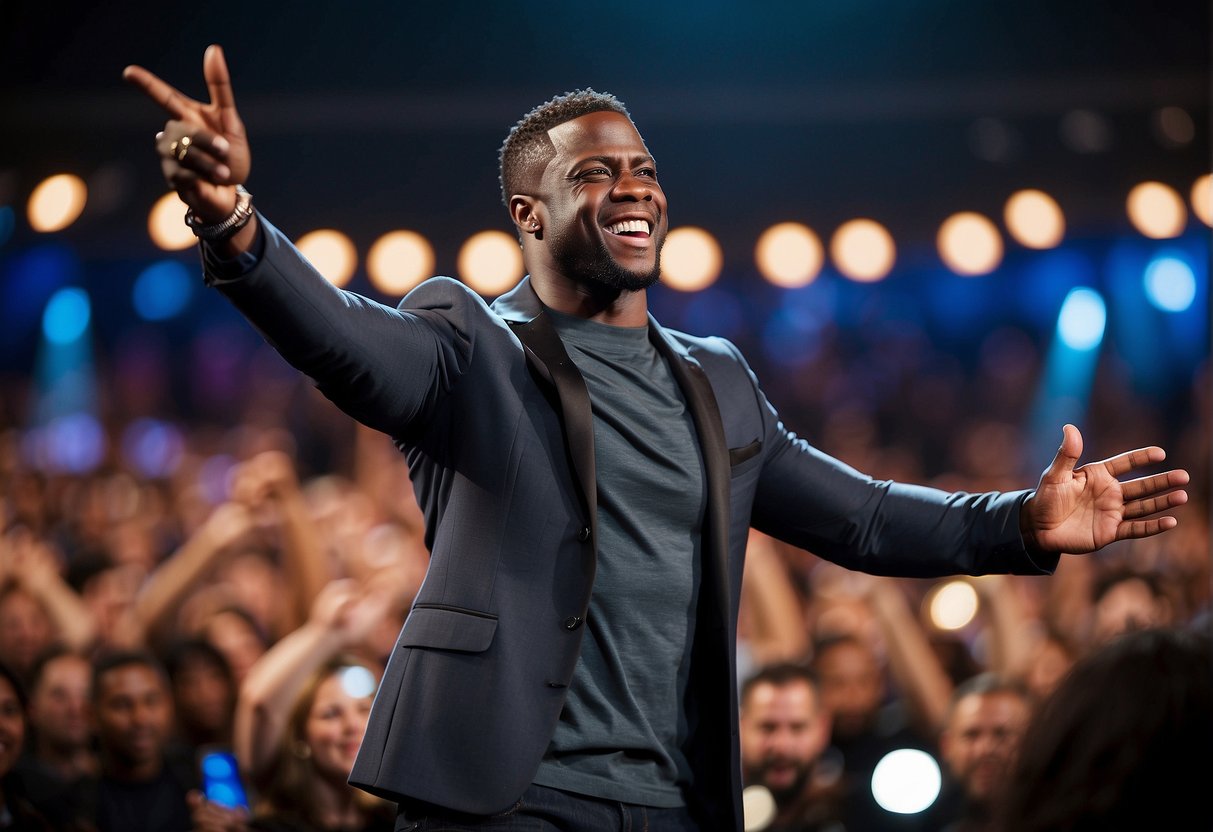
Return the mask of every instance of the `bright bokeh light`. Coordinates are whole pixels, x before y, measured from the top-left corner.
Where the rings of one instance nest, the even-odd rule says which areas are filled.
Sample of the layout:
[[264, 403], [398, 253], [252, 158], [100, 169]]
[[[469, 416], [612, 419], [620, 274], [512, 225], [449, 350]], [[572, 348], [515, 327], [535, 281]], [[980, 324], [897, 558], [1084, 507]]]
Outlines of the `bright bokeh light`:
[[744, 828], [745, 832], [759, 832], [768, 828], [777, 815], [778, 808], [771, 792], [767, 787], [755, 784], [746, 787], [743, 791], [743, 808]]
[[1063, 304], [1058, 320], [1058, 333], [1063, 342], [1073, 350], [1084, 351], [1093, 349], [1099, 345], [1103, 338], [1106, 322], [1106, 306], [1103, 299], [1099, 293], [1089, 288], [1080, 287], [1070, 291]]
[[1008, 231], [1017, 242], [1026, 247], [1040, 250], [1054, 248], [1062, 241], [1065, 231], [1065, 219], [1058, 203], [1049, 195], [1039, 190], [1027, 189], [1016, 192], [1009, 198], [1004, 208], [1004, 218]]
[[770, 283], [785, 288], [798, 288], [810, 284], [819, 274], [824, 261], [823, 245], [811, 229], [799, 223], [785, 222], [770, 227], [761, 235], [756, 246], [755, 257], [759, 270]]
[[518, 239], [502, 231], [490, 230], [476, 233], [464, 243], [458, 255], [457, 268], [460, 277], [469, 286], [482, 295], [489, 296], [499, 295], [513, 287], [522, 277], [524, 266]]
[[42, 320], [42, 327], [45, 338], [52, 343], [60, 345], [72, 343], [81, 337], [87, 329], [91, 318], [91, 307], [88, 295], [82, 288], [68, 287], [56, 291], [46, 305]]
[[336, 287], [344, 287], [351, 279], [357, 266], [357, 252], [351, 240], [345, 235], [338, 231], [330, 229], [321, 229], [306, 234], [296, 242], [296, 247], [324, 278]]
[[371, 248], [367, 257], [367, 270], [370, 281], [379, 291], [389, 295], [403, 295], [433, 274], [435, 259], [433, 249], [424, 236], [412, 231], [392, 231], [380, 237]]
[[830, 245], [830, 255], [839, 271], [845, 276], [858, 282], [876, 282], [886, 277], [894, 265], [896, 254], [893, 238], [883, 226], [871, 219], [856, 219], [843, 224], [833, 235]]
[[123, 432], [121, 443], [123, 455], [128, 464], [145, 476], [155, 478], [169, 477], [176, 471], [185, 455], [185, 442], [180, 430], [171, 423], [148, 418], [144, 418], [131, 423]]
[[1128, 197], [1126, 205], [1130, 220], [1140, 233], [1154, 239], [1163, 239], [1176, 237], [1182, 232], [1186, 221], [1186, 210], [1182, 199], [1174, 189], [1160, 182], [1144, 182], [1133, 188]]
[[703, 289], [715, 282], [722, 268], [722, 253], [719, 245], [713, 236], [703, 229], [692, 226], [685, 226], [669, 231], [661, 254], [661, 281], [675, 290], [687, 292]]
[[938, 797], [942, 781], [939, 765], [932, 756], [923, 751], [915, 749], [898, 749], [884, 756], [873, 770], [871, 786], [873, 796], [878, 804], [887, 811], [898, 814], [916, 814], [928, 808]]
[[993, 222], [981, 215], [973, 212], [960, 212], [949, 217], [941, 226], [937, 236], [937, 245], [941, 258], [946, 266], [956, 274], [967, 276], [988, 274], [998, 266], [1003, 256], [1003, 245], [1001, 237]]
[[1196, 293], [1196, 279], [1192, 268], [1183, 260], [1173, 256], [1161, 256], [1150, 262], [1145, 271], [1143, 282], [1147, 297], [1156, 308], [1168, 312], [1181, 312], [1187, 310], [1193, 303]]
[[1192, 188], [1190, 197], [1193, 211], [1202, 222], [1213, 227], [1213, 175], [1205, 174], [1197, 179]]
[[170, 191], [159, 198], [150, 210], [148, 218], [148, 233], [154, 244], [162, 250], [173, 251], [182, 250], [194, 245], [197, 239], [189, 227], [185, 224], [184, 219], [187, 208], [175, 192]]
[[87, 189], [83, 179], [72, 174], [59, 174], [50, 177], [39, 184], [30, 195], [27, 208], [27, 216], [32, 229], [39, 232], [52, 232], [61, 230], [71, 225], [81, 215], [87, 200]]
[[357, 699], [366, 698], [374, 695], [377, 687], [377, 683], [374, 674], [365, 667], [357, 665], [350, 665], [340, 671], [341, 687], [346, 694]]
[[933, 625], [940, 630], [952, 631], [962, 629], [972, 621], [977, 612], [979, 604], [977, 593], [971, 584], [962, 580], [954, 580], [941, 585], [932, 592], [928, 601], [928, 614]]
[[136, 279], [132, 292], [133, 307], [142, 319], [150, 321], [166, 320], [179, 314], [189, 302], [193, 288], [193, 280], [188, 269], [178, 261], [166, 260], [154, 264], [145, 269]]

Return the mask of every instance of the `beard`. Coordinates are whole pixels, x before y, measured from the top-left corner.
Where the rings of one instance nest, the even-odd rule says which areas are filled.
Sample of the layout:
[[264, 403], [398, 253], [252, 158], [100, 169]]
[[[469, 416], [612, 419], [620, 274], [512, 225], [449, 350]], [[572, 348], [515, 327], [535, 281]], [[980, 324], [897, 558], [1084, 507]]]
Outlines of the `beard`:
[[653, 268], [646, 272], [635, 272], [620, 265], [608, 251], [603, 240], [599, 239], [594, 246], [588, 247], [570, 239], [571, 235], [553, 236], [552, 245], [553, 257], [560, 271], [578, 282], [605, 287], [617, 291], [637, 292], [648, 288], [657, 283], [660, 277], [660, 250], [664, 240], [657, 240]]
[[747, 770], [746, 782], [761, 785], [767, 788], [775, 799], [777, 804], [784, 805], [803, 794], [811, 777], [813, 769], [813, 763], [801, 764], [792, 763], [796, 769], [796, 775], [792, 782], [784, 786], [774, 786], [769, 781], [769, 771], [781, 763], [785, 764], [790, 761], [767, 758]]

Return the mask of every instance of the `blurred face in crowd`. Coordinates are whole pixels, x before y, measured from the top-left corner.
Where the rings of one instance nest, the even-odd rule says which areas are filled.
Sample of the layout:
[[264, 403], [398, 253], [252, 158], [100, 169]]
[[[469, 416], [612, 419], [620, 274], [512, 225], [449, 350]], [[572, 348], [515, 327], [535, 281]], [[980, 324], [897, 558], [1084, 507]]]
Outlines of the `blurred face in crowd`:
[[30, 691], [30, 723], [35, 730], [38, 743], [46, 745], [62, 753], [88, 746], [91, 734], [88, 712], [91, 681], [91, 668], [87, 659], [74, 655], [63, 655], [48, 661], [43, 668], [36, 686]]
[[1029, 717], [1029, 705], [1023, 697], [1011, 690], [965, 696], [954, 706], [939, 745], [950, 772], [961, 784], [968, 798], [976, 802], [989, 802], [1004, 781], [1013, 761]]
[[220, 734], [226, 729], [232, 717], [235, 698], [235, 692], [230, 676], [204, 656], [194, 655], [183, 662], [173, 681], [173, 693], [178, 715], [183, 723], [203, 734]]
[[28, 670], [40, 653], [49, 647], [54, 637], [52, 626], [45, 610], [39, 602], [23, 589], [11, 588], [0, 596], [0, 659], [21, 673]]
[[171, 700], [167, 682], [156, 669], [142, 664], [133, 663], [113, 668], [100, 677], [94, 696], [94, 718], [97, 734], [103, 749], [124, 769], [148, 769], [158, 767], [170, 731], [172, 716]]
[[1095, 607], [1094, 637], [1099, 644], [1117, 635], [1136, 630], [1166, 625], [1170, 623], [1169, 607], [1163, 600], [1156, 597], [1148, 584], [1143, 580], [1132, 578], [1115, 584], [1100, 598]]
[[823, 706], [831, 715], [835, 733], [843, 737], [855, 736], [865, 730], [880, 707], [884, 693], [883, 679], [875, 656], [869, 647], [853, 642], [841, 642], [830, 647], [816, 658], [815, 668]]
[[25, 736], [25, 715], [16, 691], [8, 679], [0, 676], [0, 779], [10, 772], [20, 756]]
[[813, 767], [829, 740], [829, 718], [821, 709], [812, 686], [803, 680], [794, 680], [781, 685], [760, 682], [750, 689], [741, 709], [740, 734], [743, 772], [746, 785], [764, 785], [780, 804], [803, 794], [811, 776]]
[[373, 699], [373, 679], [364, 668], [355, 667], [343, 669], [325, 678], [318, 687], [304, 724], [303, 740], [309, 750], [313, 766], [322, 777], [345, 784], [351, 771], [365, 731]]

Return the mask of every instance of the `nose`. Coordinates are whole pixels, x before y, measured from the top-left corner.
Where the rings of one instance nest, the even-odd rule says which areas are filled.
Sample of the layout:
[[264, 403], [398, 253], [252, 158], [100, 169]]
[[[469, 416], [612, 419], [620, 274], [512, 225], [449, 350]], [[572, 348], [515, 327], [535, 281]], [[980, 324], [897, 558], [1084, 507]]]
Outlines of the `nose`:
[[614, 201], [652, 201], [654, 184], [651, 180], [636, 176], [625, 170], [619, 177], [612, 189], [611, 196]]

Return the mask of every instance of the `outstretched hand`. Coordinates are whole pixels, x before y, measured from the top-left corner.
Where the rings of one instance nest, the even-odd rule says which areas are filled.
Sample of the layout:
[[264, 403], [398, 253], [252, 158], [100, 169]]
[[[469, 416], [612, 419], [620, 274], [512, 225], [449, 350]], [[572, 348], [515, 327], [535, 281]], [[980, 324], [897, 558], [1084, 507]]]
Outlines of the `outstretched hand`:
[[1025, 502], [1021, 514], [1021, 529], [1026, 546], [1048, 552], [1083, 553], [1094, 551], [1114, 541], [1151, 536], [1175, 527], [1178, 521], [1170, 515], [1154, 516], [1187, 502], [1187, 493], [1179, 489], [1190, 481], [1186, 471], [1174, 470], [1121, 482], [1119, 477], [1133, 470], [1164, 461], [1165, 453], [1160, 447], [1147, 447], [1123, 453], [1104, 460], [1075, 467], [1083, 447], [1081, 434], [1072, 424], [1063, 427], [1063, 441], [1051, 465], [1042, 475], [1036, 493]]
[[230, 215], [236, 204], [235, 186], [247, 180], [251, 167], [251, 156], [244, 126], [236, 109], [228, 70], [221, 47], [212, 44], [204, 53], [203, 70], [211, 102], [205, 103], [192, 99], [144, 68], [132, 65], [123, 70], [123, 78], [146, 94], [172, 117], [155, 140], [165, 180], [205, 223], [215, 223]]

